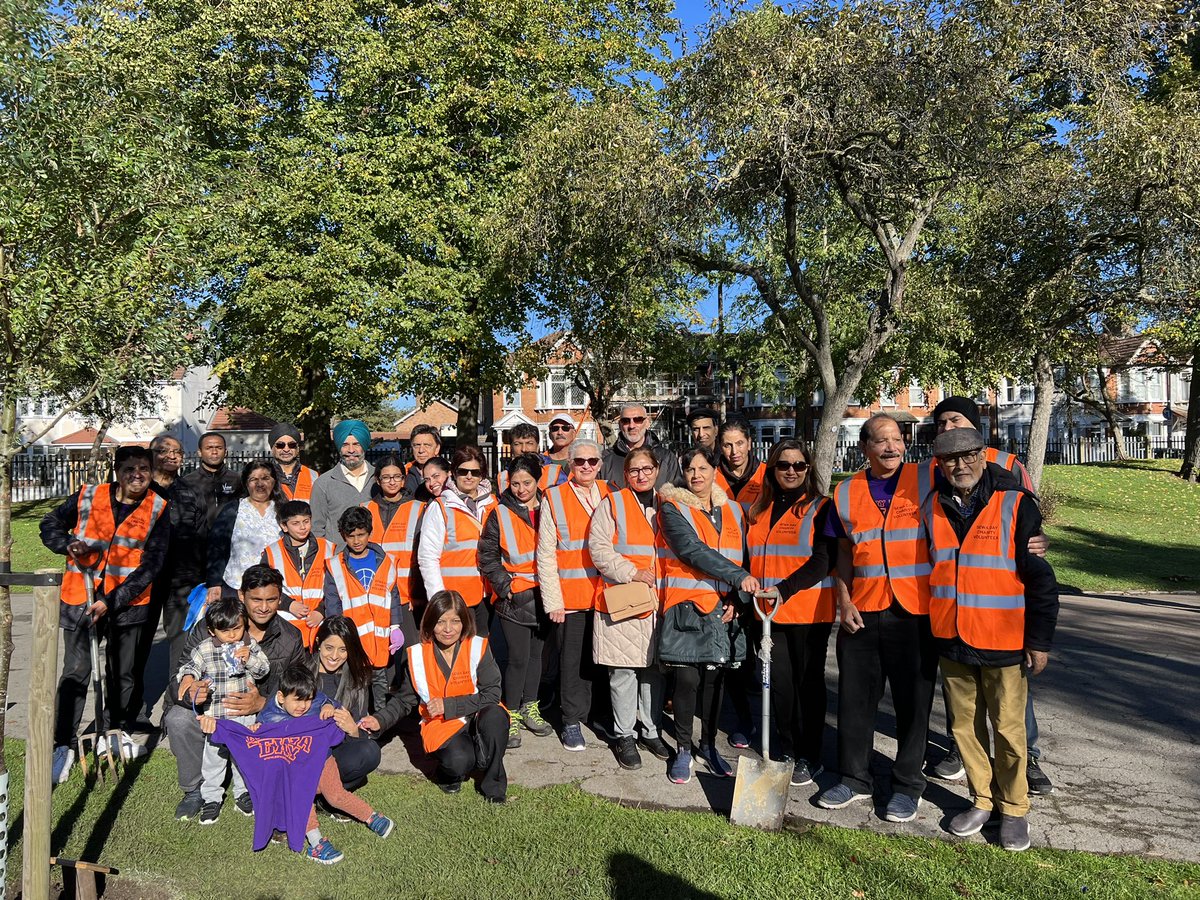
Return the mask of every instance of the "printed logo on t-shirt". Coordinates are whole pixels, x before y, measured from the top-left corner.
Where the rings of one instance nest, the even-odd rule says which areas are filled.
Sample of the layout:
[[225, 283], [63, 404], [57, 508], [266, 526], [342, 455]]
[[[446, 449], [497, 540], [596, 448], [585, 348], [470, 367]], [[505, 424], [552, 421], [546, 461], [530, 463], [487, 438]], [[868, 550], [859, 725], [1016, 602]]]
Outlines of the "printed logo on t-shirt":
[[311, 753], [312, 739], [310, 735], [303, 736], [272, 738], [260, 738], [250, 737], [246, 738], [246, 747], [258, 749], [260, 759], [266, 760], [275, 759], [283, 759], [290, 763], [294, 762], [299, 755]]

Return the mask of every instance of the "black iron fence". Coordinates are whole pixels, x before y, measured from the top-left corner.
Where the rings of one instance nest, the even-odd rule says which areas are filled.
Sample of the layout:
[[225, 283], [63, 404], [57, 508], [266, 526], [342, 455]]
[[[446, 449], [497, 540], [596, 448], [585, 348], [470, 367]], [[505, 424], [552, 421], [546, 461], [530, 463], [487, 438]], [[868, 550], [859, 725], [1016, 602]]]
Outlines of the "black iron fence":
[[[17, 456], [12, 465], [13, 501], [32, 501], [68, 496], [84, 484], [97, 480], [106, 481], [112, 478], [110, 459], [106, 458], [95, 468], [87, 460], [58, 456]], [[1083, 464], [1112, 461], [1118, 458], [1114, 440], [1093, 437], [1049, 442], [1046, 454], [1046, 464]], [[1134, 459], [1183, 458], [1183, 440], [1181, 435], [1172, 439], [1129, 436], [1124, 438], [1125, 456]], [[858, 443], [843, 442], [838, 444], [834, 460], [835, 469], [844, 472], [856, 471], [866, 464]], [[511, 458], [507, 447], [481, 446], [493, 474]], [[240, 452], [228, 454], [225, 464], [236, 471], [252, 460], [262, 458], [264, 454]], [[914, 461], [930, 457], [930, 444], [922, 443], [909, 445], [907, 459]], [[1027, 448], [1025, 442], [1001, 442], [1000, 447], [1025, 459]], [[772, 445], [760, 442], [752, 446], [758, 458], [765, 459]], [[374, 463], [392, 451], [372, 450], [366, 456]], [[195, 458], [186, 461], [181, 471], [187, 472], [199, 465]], [[449, 456], [453, 448], [447, 444], [442, 451]]]

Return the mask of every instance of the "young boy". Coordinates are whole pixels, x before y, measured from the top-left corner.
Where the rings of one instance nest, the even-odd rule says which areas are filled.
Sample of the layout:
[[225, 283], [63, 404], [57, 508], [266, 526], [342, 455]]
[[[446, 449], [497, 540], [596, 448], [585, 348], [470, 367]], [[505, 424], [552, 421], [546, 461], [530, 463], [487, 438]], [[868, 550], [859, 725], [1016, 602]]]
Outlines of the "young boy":
[[[196, 695], [196, 707], [204, 706], [204, 712], [198, 716], [204, 734], [211, 735], [215, 729], [217, 719], [230, 719], [246, 726], [254, 722], [253, 716], [228, 716], [223, 703], [229, 694], [246, 691], [252, 682], [266, 678], [270, 668], [269, 660], [255, 640], [247, 635], [248, 618], [244, 605], [236, 597], [223, 597], [208, 604], [203, 618], [209, 636], [198, 644], [178, 671], [179, 699], [181, 704], [195, 682], [207, 682]], [[223, 785], [229, 759], [227, 750], [206, 739], [202, 761], [201, 808], [199, 819], [200, 825], [212, 825], [218, 820], [224, 794]], [[238, 766], [232, 767], [232, 786], [236, 808], [245, 815], [253, 816], [253, 805]]]
[[392, 655], [405, 645], [414, 645], [417, 635], [411, 609], [401, 601], [394, 561], [379, 545], [370, 542], [372, 520], [368, 509], [353, 506], [342, 513], [338, 525], [345, 546], [341, 552], [327, 562], [324, 592], [324, 611], [327, 616], [343, 615], [354, 621], [365, 652], [374, 670], [372, 693], [373, 709], [383, 709], [394, 671], [391, 667]]
[[323, 619], [322, 596], [325, 578], [325, 562], [334, 555], [333, 543], [311, 536], [312, 518], [311, 507], [306, 501], [292, 500], [280, 505], [277, 510], [277, 517], [283, 536], [265, 549], [261, 562], [281, 572], [284, 578], [283, 596], [278, 615], [299, 629], [306, 648], [311, 650], [316, 630]]
[[[305, 665], [293, 665], [286, 670], [280, 681], [280, 689], [259, 714], [259, 723], [251, 726], [251, 730], [257, 731], [260, 724], [269, 724], [293, 718], [316, 716], [322, 719], [336, 719], [340, 727], [354, 726], [347, 713], [345, 724], [340, 720], [338, 708], [327, 696], [317, 690], [316, 675]], [[344, 789], [336, 761], [331, 753], [325, 762], [318, 785], [318, 792], [330, 806], [344, 812], [363, 823], [381, 838], [387, 838], [393, 830], [393, 820], [376, 812], [362, 799]], [[319, 830], [314, 807], [310, 813], [306, 832], [307, 844], [304, 851], [305, 857], [329, 866], [345, 858]]]

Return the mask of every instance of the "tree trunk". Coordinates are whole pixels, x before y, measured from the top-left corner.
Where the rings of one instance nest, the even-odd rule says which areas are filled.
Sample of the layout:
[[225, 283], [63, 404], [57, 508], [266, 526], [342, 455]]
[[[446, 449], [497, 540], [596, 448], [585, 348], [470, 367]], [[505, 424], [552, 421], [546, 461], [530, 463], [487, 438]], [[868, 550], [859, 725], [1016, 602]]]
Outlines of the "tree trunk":
[[615, 434], [609, 414], [609, 410], [612, 400], [613, 391], [608, 390], [589, 393], [589, 411], [597, 427], [601, 444], [607, 447], [611, 447], [615, 440]]
[[1184, 457], [1179, 476], [1193, 483], [1200, 479], [1200, 341], [1193, 348], [1193, 353], [1189, 401], [1185, 430]]
[[1053, 368], [1049, 355], [1042, 350], [1035, 355], [1035, 389], [1033, 414], [1030, 429], [1026, 467], [1035, 491], [1040, 490], [1041, 481], [1045, 462], [1055, 390]]
[[[16, 429], [16, 396], [10, 391], [5, 391], [0, 402], [0, 572], [10, 572], [12, 553], [12, 464], [13, 454], [18, 444]], [[0, 737], [6, 733], [6, 712], [8, 708], [8, 691], [10, 666], [13, 652], [11, 590], [8, 585], [0, 585]], [[7, 774], [7, 769], [3, 741], [0, 739], [0, 775]]]
[[477, 363], [467, 363], [470, 368], [463, 371], [460, 383], [466, 387], [466, 392], [458, 398], [458, 410], [456, 447], [478, 446], [479, 412], [481, 374]]
[[304, 460], [319, 472], [323, 472], [331, 468], [335, 461], [335, 453], [330, 426], [332, 415], [330, 410], [315, 406], [310, 399], [306, 411], [297, 418], [296, 425], [304, 435]]
[[111, 425], [111, 419], [106, 418], [101, 421], [91, 448], [85, 469], [85, 483], [98, 485], [105, 482], [107, 474], [105, 463], [104, 444], [107, 432]]
[[1114, 442], [1117, 459], [1123, 461], [1128, 459], [1124, 444], [1124, 436], [1119, 414], [1114, 397], [1110, 392], [1102, 370], [1098, 368], [1097, 372], [1100, 390], [1100, 411], [1105, 420], [1108, 429], [1109, 435]]
[[825, 400], [820, 419], [820, 425], [813, 450], [813, 462], [817, 487], [823, 493], [828, 493], [834, 469], [837, 462], [835, 458], [842, 420], [848, 407], [850, 399], [861, 378], [852, 381], [844, 380], [836, 385], [834, 390], [829, 390], [829, 386], [825, 386]]

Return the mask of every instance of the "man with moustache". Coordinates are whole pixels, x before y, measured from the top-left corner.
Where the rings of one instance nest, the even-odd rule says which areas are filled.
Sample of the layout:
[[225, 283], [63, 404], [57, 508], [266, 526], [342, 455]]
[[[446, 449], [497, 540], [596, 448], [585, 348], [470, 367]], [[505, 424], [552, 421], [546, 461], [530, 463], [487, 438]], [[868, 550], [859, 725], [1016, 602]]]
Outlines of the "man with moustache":
[[654, 490], [658, 490], [667, 484], [682, 485], [683, 480], [677, 456], [666, 448], [661, 446], [659, 440], [651, 431], [652, 422], [644, 405], [636, 402], [622, 404], [618, 418], [619, 436], [612, 447], [604, 451], [599, 478], [609, 483], [614, 491], [626, 487], [624, 472], [624, 460], [629, 451], [644, 446], [653, 449], [659, 462], [659, 471]]
[[279, 486], [289, 500], [310, 500], [318, 472], [300, 463], [300, 454], [302, 447], [302, 438], [299, 429], [292, 423], [277, 423], [270, 431], [268, 440], [271, 454], [276, 464]]
[[836, 646], [839, 667], [838, 756], [841, 781], [820, 793], [818, 805], [833, 810], [872, 796], [873, 784], [870, 769], [877, 710], [885, 678], [890, 688], [895, 711], [898, 749], [892, 772], [892, 791], [884, 818], [894, 823], [914, 820], [926, 782], [922, 771], [937, 663], [929, 619], [931, 562], [928, 543], [921, 518], [921, 500], [927, 493], [928, 467], [904, 463], [905, 443], [895, 419], [881, 413], [871, 416], [861, 428], [860, 445], [869, 462], [869, 468], [840, 483], [834, 492], [834, 514], [827, 517], [826, 534], [839, 540], [837, 592], [841, 625]]
[[405, 499], [412, 499], [423, 485], [423, 469], [426, 462], [441, 452], [442, 443], [440, 433], [436, 427], [426, 424], [419, 424], [411, 430], [409, 446], [413, 458], [406, 470], [406, 477], [403, 493]]
[[371, 499], [374, 469], [366, 459], [366, 451], [371, 441], [369, 427], [361, 420], [343, 420], [333, 427], [334, 443], [339, 453], [339, 463], [319, 477], [315, 483], [310, 501], [312, 513], [312, 535], [336, 543], [339, 547], [344, 543], [338, 530], [338, 520], [344, 511], [353, 506], [359, 506]]

